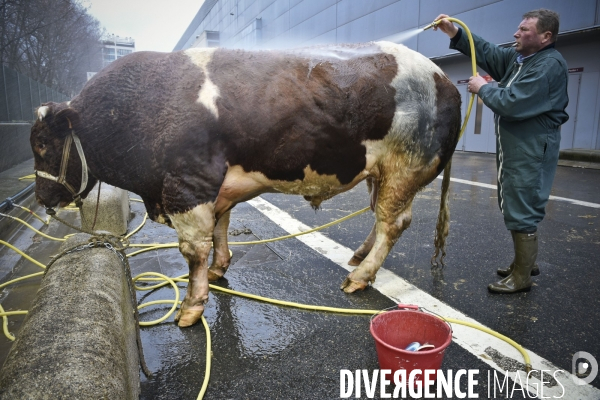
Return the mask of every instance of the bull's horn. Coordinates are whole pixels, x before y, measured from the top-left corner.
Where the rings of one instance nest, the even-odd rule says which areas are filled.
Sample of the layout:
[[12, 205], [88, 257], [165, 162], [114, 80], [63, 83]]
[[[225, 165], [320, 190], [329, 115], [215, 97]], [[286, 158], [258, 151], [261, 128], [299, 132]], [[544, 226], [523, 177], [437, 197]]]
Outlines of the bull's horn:
[[46, 116], [48, 114], [49, 108], [48, 106], [41, 106], [43, 107], [39, 107], [37, 111], [38, 113], [39, 120], [42, 121]]

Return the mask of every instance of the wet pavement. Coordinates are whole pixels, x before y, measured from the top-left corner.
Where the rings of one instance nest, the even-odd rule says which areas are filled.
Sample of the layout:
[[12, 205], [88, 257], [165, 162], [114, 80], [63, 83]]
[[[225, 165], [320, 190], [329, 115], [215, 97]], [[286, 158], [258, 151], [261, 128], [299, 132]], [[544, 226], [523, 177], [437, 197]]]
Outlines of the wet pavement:
[[[435, 271], [430, 267], [441, 180], [436, 180], [420, 193], [413, 204], [413, 222], [397, 243], [382, 266], [421, 291], [489, 327], [509, 337], [556, 366], [570, 372], [574, 353], [584, 350], [599, 359], [600, 276], [597, 272], [600, 244], [600, 170], [559, 166], [551, 195], [580, 201], [550, 200], [546, 218], [539, 226], [540, 247], [538, 261], [541, 271], [531, 292], [512, 295], [494, 295], [487, 292], [487, 284], [498, 279], [495, 269], [512, 261], [512, 244], [498, 208], [496, 190], [457, 181], [451, 183], [451, 222], [445, 269]], [[340, 369], [373, 371], [379, 367], [373, 339], [369, 332], [369, 317], [306, 311], [276, 306], [212, 291], [205, 315], [212, 333], [212, 371], [206, 399], [321, 399], [340, 398]], [[232, 267], [217, 285], [262, 296], [308, 304], [365, 309], [383, 309], [396, 304], [373, 287], [356, 294], [345, 294], [338, 288], [348, 272], [325, 255], [322, 249], [309, 247], [296, 238], [268, 244], [233, 246]], [[206, 341], [202, 324], [180, 330], [171, 320], [141, 330], [147, 363], [154, 376], [142, 377], [142, 399], [189, 399], [197, 397], [204, 376]], [[325, 202], [316, 213], [302, 197], [271, 194], [260, 196], [304, 225], [316, 227], [369, 205], [365, 184]], [[280, 236], [287, 233], [258, 209], [244, 202], [232, 210], [230, 232], [243, 233], [230, 237], [230, 241], [246, 241]], [[480, 369], [475, 394], [488, 399], [488, 372], [495, 373], [486, 361], [497, 356], [484, 342], [479, 357], [468, 351], [455, 339], [446, 352], [441, 370]], [[451, 177], [465, 181], [495, 185], [495, 163], [493, 155], [456, 152]], [[130, 260], [133, 276], [145, 271], [157, 271], [172, 277], [187, 273], [187, 266], [177, 249], [160, 249], [140, 254]], [[367, 213], [321, 232], [339, 245], [355, 250], [364, 240], [373, 224], [373, 214]], [[22, 230], [10, 242], [46, 264], [56, 245]], [[36, 280], [3, 290], [0, 299], [5, 309], [25, 309], [36, 286]], [[149, 221], [132, 239], [133, 243], [172, 242], [177, 240], [174, 230]], [[17, 277], [40, 269], [5, 249], [0, 249], [0, 261], [12, 265]], [[138, 292], [138, 302], [173, 298], [173, 290], [165, 288], [150, 292]], [[160, 317], [170, 308], [157, 306], [140, 313], [144, 321]], [[129, 227], [137, 227], [143, 215], [143, 204], [131, 203], [133, 218]], [[4, 337], [0, 338], [0, 363], [4, 360], [10, 344]], [[498, 393], [490, 398], [529, 398], [518, 390], [508, 395]], [[22, 317], [10, 317], [9, 328], [16, 335]], [[564, 399], [600, 399], [565, 393]], [[43, 228], [63, 236], [63, 227], [52, 226]], [[591, 383], [600, 389], [600, 377]]]

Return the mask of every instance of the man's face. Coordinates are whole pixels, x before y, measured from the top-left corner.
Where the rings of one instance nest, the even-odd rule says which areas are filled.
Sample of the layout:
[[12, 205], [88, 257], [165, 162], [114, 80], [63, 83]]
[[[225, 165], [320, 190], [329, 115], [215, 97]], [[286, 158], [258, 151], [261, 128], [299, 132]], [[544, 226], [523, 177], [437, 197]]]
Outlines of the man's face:
[[535, 53], [550, 43], [551, 32], [546, 32], [538, 33], [536, 25], [539, 18], [529, 18], [523, 20], [520, 24], [514, 36], [516, 40], [516, 51], [525, 57]]

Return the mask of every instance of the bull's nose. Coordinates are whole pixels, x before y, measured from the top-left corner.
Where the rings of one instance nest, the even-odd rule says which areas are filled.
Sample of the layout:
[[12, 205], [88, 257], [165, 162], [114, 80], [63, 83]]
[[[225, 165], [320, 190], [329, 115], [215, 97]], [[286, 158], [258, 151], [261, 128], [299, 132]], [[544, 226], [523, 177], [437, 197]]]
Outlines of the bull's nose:
[[58, 200], [51, 202], [45, 200], [38, 196], [36, 196], [36, 200], [38, 204], [47, 209], [56, 207], [58, 204], [59, 203]]

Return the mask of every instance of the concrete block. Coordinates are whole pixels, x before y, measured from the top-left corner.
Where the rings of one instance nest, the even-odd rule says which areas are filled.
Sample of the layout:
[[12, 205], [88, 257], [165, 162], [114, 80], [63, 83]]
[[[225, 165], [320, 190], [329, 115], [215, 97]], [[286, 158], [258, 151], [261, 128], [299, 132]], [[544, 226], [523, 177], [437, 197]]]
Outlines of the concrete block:
[[[116, 235], [122, 235], [126, 233], [130, 214], [128, 191], [103, 183], [102, 184], [100, 190], [100, 195], [98, 211], [94, 231], [106, 231]], [[96, 214], [96, 204], [98, 197], [98, 185], [96, 185], [83, 202], [83, 206], [82, 227], [88, 230], [92, 228], [95, 212]]]
[[[120, 259], [113, 251], [103, 247], [87, 249], [67, 254], [56, 261], [48, 271], [44, 278], [31, 308], [0, 372], [0, 399], [138, 399], [140, 394], [139, 361], [136, 340], [136, 329], [132, 301], [123, 264]], [[87, 243], [88, 235], [78, 234], [71, 238], [61, 247], [61, 251], [80, 243]]]

